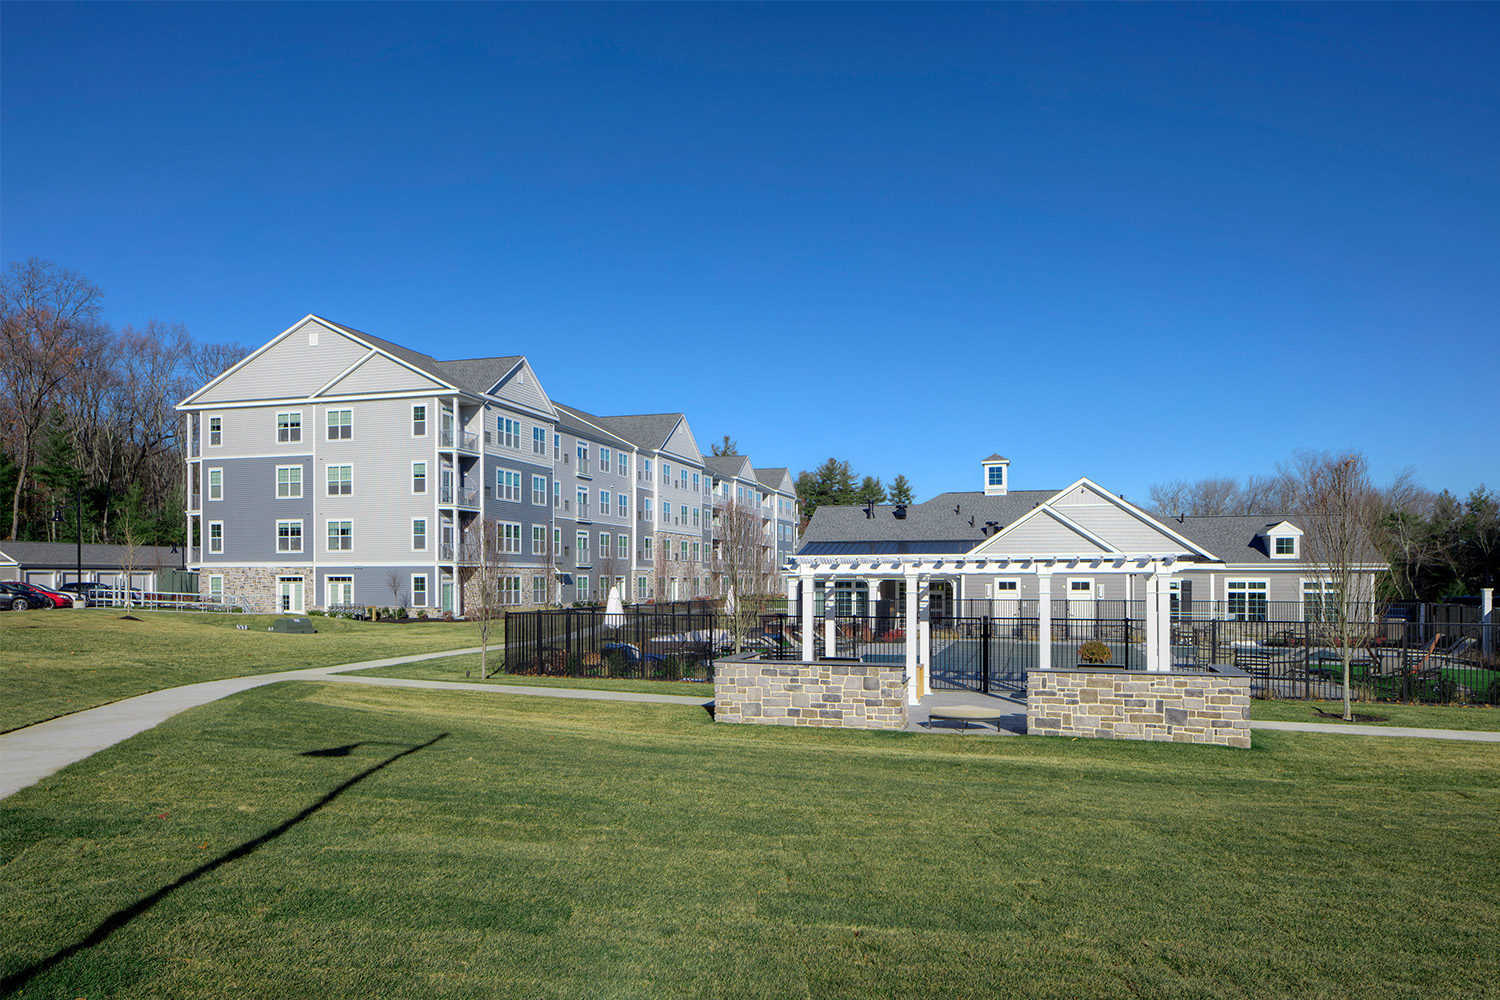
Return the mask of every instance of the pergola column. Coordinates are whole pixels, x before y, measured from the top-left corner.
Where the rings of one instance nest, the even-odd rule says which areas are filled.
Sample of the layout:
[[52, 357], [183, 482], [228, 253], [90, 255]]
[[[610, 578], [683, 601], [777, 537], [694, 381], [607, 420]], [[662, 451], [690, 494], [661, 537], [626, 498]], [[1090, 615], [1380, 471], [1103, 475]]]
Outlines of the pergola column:
[[919, 651], [918, 659], [924, 674], [923, 688], [930, 692], [932, 663], [931, 658], [931, 590], [932, 578], [928, 576], [920, 576], [918, 586]]
[[1168, 571], [1158, 574], [1158, 587], [1156, 612], [1158, 652], [1156, 669], [1160, 671], [1171, 671], [1173, 664], [1171, 637], [1171, 584], [1170, 567]]
[[918, 652], [918, 586], [919, 576], [913, 571], [908, 571], [905, 575], [905, 612], [904, 616], [905, 660], [908, 701], [913, 706], [919, 703], [917, 690]]
[[867, 622], [872, 629], [877, 616], [877, 610], [880, 580], [876, 578], [866, 578], [867, 594], [867, 603], [866, 616]]
[[1037, 569], [1038, 591], [1038, 669], [1049, 671], [1052, 667], [1052, 630], [1051, 597], [1052, 574], [1050, 568], [1045, 570]]
[[815, 631], [813, 571], [811, 567], [803, 567], [799, 573], [801, 588], [801, 631], [802, 635], [801, 658], [805, 661], [812, 661], [815, 657], [814, 629]]
[[837, 655], [836, 630], [837, 605], [836, 600], [836, 577], [830, 575], [824, 582], [824, 655], [831, 658]]

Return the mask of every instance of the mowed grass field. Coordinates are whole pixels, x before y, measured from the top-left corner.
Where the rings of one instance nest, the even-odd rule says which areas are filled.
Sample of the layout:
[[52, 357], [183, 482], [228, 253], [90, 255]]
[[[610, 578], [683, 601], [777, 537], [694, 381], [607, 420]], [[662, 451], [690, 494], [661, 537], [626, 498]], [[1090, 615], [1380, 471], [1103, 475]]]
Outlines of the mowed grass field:
[[278, 616], [131, 612], [139, 621], [123, 620], [120, 608], [0, 613], [0, 731], [6, 731], [142, 693], [200, 681], [450, 649], [478, 646], [478, 626], [472, 623], [379, 624], [313, 617], [317, 635], [270, 634], [265, 630]]
[[1257, 732], [1251, 751], [1130, 742], [797, 730], [716, 724], [700, 709], [301, 682], [254, 690], [186, 713], [0, 802], [0, 860], [5, 866], [0, 936], [7, 990], [24, 997], [178, 997], [1484, 997], [1500, 995], [1500, 744]]

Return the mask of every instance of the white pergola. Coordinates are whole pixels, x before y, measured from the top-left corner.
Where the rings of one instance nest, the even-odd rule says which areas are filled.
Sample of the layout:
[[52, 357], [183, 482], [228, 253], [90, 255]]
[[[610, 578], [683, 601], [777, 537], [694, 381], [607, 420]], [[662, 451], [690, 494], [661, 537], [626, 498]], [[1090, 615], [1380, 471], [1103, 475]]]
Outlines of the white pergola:
[[[1170, 579], [1187, 553], [1100, 553], [1015, 556], [951, 555], [817, 555], [792, 557], [785, 576], [789, 610], [795, 602], [799, 584], [801, 592], [800, 616], [803, 660], [816, 659], [815, 585], [821, 580], [831, 605], [835, 583], [842, 578], [868, 581], [872, 600], [881, 580], [905, 581], [905, 660], [909, 703], [918, 703], [917, 672], [931, 667], [929, 585], [933, 580], [1004, 575], [1032, 575], [1037, 578], [1039, 669], [1052, 669], [1052, 578], [1055, 573], [1086, 571], [1093, 575], [1113, 574], [1145, 577], [1146, 670], [1160, 672], [1172, 669]], [[835, 656], [833, 616], [826, 617], [824, 655]]]

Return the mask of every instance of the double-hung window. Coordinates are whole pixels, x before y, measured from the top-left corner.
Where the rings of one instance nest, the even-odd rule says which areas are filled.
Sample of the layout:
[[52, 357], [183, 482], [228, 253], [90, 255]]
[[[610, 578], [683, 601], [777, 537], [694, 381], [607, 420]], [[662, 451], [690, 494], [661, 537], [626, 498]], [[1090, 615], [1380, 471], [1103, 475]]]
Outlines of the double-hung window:
[[672, 485], [672, 468], [669, 462], [661, 462], [661, 468], [662, 482], [664, 486], [668, 486]]
[[628, 535], [622, 533], [616, 536], [616, 553], [618, 559], [629, 559], [629, 540]]
[[534, 454], [541, 455], [546, 455], [546, 432], [544, 427], [533, 427], [532, 442]]
[[498, 429], [500, 433], [500, 443], [505, 447], [518, 450], [520, 446], [520, 422], [509, 418], [501, 417], [498, 421]]
[[427, 493], [427, 462], [412, 462], [412, 492], [415, 494]]
[[428, 580], [426, 574], [415, 574], [411, 577], [412, 603], [414, 607], [426, 607], [428, 602], [427, 586]]
[[616, 452], [616, 459], [617, 471], [622, 476], [628, 476], [628, 454], [621, 452]]
[[546, 529], [544, 526], [533, 526], [532, 531], [532, 555], [539, 556], [547, 556]]
[[562, 528], [554, 528], [552, 536], [553, 547], [551, 553], [553, 557], [560, 557], [562, 554]]
[[701, 508], [695, 507], [692, 508], [692, 527], [700, 527]]
[[327, 549], [331, 552], [352, 550], [352, 520], [328, 520], [327, 525]]
[[599, 490], [599, 512], [601, 516], [608, 516], [611, 512], [611, 493], [607, 490]]
[[547, 604], [546, 578], [541, 575], [534, 575], [532, 578], [532, 603], [538, 605]]
[[518, 523], [502, 523], [500, 525], [500, 552], [505, 553], [519, 554], [521, 550], [522, 526]]
[[599, 451], [600, 473], [606, 473], [610, 470], [611, 454], [611, 450], [606, 447], [601, 447]]
[[277, 414], [277, 443], [295, 443], [301, 441], [301, 412], [283, 412]]
[[532, 504], [536, 506], [545, 506], [547, 502], [547, 482], [544, 476], [532, 475]]
[[207, 499], [211, 501], [218, 501], [223, 499], [223, 469], [208, 469], [208, 490]]
[[347, 409], [327, 410], [327, 440], [347, 440], [352, 438], [352, 410]]
[[277, 482], [277, 498], [300, 498], [302, 494], [302, 474], [303, 470], [301, 466], [285, 466], [276, 468]]
[[521, 480], [521, 474], [515, 471], [503, 469], [496, 469], [496, 499], [513, 502], [520, 502], [522, 493]]
[[661, 501], [661, 520], [664, 526], [671, 523], [671, 503], [667, 501]]
[[695, 471], [692, 475], [692, 490], [695, 492], [701, 492], [700, 488], [701, 482], [700, 474]]
[[617, 495], [617, 500], [618, 516], [622, 519], [628, 519], [629, 515], [628, 504], [628, 495], [622, 492]]
[[427, 520], [423, 518], [412, 519], [412, 550], [417, 551], [425, 551], [427, 547]]
[[208, 436], [208, 445], [212, 447], [217, 447], [222, 445], [222, 418], [219, 416], [212, 416], [208, 418], [209, 427]]
[[601, 532], [599, 536], [599, 547], [598, 549], [601, 559], [609, 559], [612, 552], [611, 541], [611, 537], [609, 533]]
[[1302, 584], [1303, 598], [1303, 620], [1307, 622], [1337, 623], [1341, 617], [1340, 589], [1334, 581], [1304, 580]]
[[427, 430], [427, 406], [419, 404], [412, 407], [412, 437], [421, 437], [426, 436]]
[[680, 488], [685, 491], [688, 489], [689, 483], [688, 478], [689, 474], [687, 470], [680, 470]]
[[208, 551], [213, 554], [222, 554], [224, 550], [224, 534], [222, 522], [209, 522], [208, 529]]
[[277, 551], [281, 553], [300, 553], [302, 549], [302, 535], [303, 523], [299, 520], [277, 521]]
[[653, 545], [652, 536], [643, 536], [643, 561], [651, 561], [653, 557]]
[[328, 465], [327, 470], [327, 492], [329, 496], [352, 495], [352, 465]]

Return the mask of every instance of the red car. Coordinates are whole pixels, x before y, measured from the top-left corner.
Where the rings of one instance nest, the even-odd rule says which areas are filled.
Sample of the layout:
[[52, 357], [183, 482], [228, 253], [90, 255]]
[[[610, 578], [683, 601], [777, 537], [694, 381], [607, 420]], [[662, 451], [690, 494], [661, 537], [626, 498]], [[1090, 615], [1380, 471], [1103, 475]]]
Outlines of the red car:
[[12, 581], [2, 581], [0, 585], [0, 606], [16, 610], [24, 610], [29, 607], [43, 608], [72, 607], [74, 602], [69, 595], [31, 584]]

